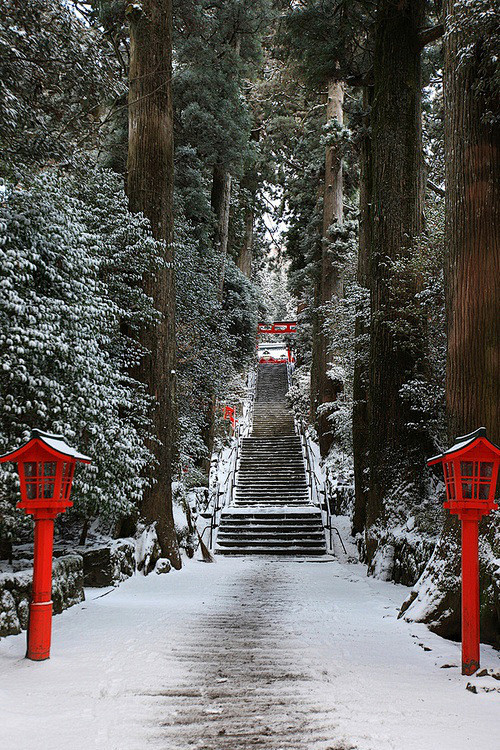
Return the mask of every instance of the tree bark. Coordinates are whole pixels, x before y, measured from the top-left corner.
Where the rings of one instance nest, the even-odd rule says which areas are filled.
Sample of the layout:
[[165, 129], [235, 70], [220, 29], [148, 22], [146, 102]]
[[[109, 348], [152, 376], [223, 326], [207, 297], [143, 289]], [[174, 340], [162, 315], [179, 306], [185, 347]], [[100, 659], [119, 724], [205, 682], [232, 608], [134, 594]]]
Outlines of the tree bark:
[[[353, 523], [353, 534], [364, 532], [366, 520], [366, 497], [368, 486], [369, 428], [368, 413], [368, 400], [369, 321], [363, 302], [357, 302], [355, 328], [355, 356], [353, 382], [353, 445], [355, 496]], [[360, 198], [359, 243], [357, 273], [357, 281], [360, 287], [369, 289], [369, 262], [371, 242], [370, 223], [370, 214], [372, 187], [371, 142], [369, 125], [372, 97], [371, 88], [365, 87], [363, 91], [363, 102], [364, 114], [363, 119], [364, 133], [361, 145], [360, 164]]]
[[144, 276], [144, 291], [152, 297], [161, 317], [157, 325], [141, 332], [141, 342], [148, 351], [135, 374], [146, 385], [156, 401], [153, 417], [155, 438], [149, 446], [157, 459], [149, 477], [151, 485], [143, 497], [142, 512], [146, 522], [156, 522], [156, 529], [162, 554], [168, 557], [174, 567], [180, 568], [181, 563], [173, 520], [171, 487], [173, 447], [176, 429], [175, 410], [175, 286], [172, 243], [173, 223], [172, 205], [173, 191], [173, 121], [171, 87], [172, 47], [172, 13], [171, 0], [143, 0], [141, 5], [130, 5], [126, 11], [130, 26], [129, 119], [127, 192], [131, 211], [141, 212], [149, 219], [154, 237], [164, 243], [163, 263], [156, 273]]
[[220, 296], [222, 299], [222, 292], [224, 284], [225, 272], [225, 266], [227, 253], [229, 232], [230, 204], [232, 178], [227, 169], [221, 163], [215, 163], [213, 171], [213, 178], [211, 196], [211, 204], [215, 217], [216, 221], [214, 243], [215, 249], [220, 257], [221, 268], [219, 281], [220, 285]]
[[[248, 168], [243, 177], [240, 184], [240, 188], [244, 191], [246, 195], [244, 213], [245, 211], [245, 231], [243, 244], [239, 251], [237, 264], [239, 269], [247, 278], [251, 278], [253, 255], [254, 224], [255, 218], [255, 206], [256, 196], [259, 185], [259, 177], [254, 164]], [[255, 123], [250, 136], [252, 142], [259, 142], [261, 136], [262, 124], [254, 112]]]
[[[497, 83], [482, 70], [484, 36], [487, 32], [479, 19], [472, 37], [455, 28], [456, 20], [455, 0], [446, 0], [444, 14], [448, 25], [444, 48], [444, 100], [446, 185], [445, 202], [446, 215], [445, 230], [446, 248], [445, 271], [448, 341], [446, 390], [449, 436], [450, 444], [458, 436], [485, 425], [489, 439], [500, 444], [500, 247], [499, 230], [500, 208], [500, 130], [498, 122], [490, 123], [491, 109], [483, 94]], [[444, 637], [460, 638], [461, 619], [460, 594], [460, 522], [447, 513], [442, 533], [433, 555], [416, 587], [402, 608], [406, 619], [426, 621], [432, 630]], [[498, 520], [489, 515], [480, 523], [480, 617], [481, 641], [500, 647], [500, 615], [498, 570], [495, 561], [498, 557]], [[468, 58], [460, 58], [465, 46], [472, 50]], [[432, 590], [432, 606], [421, 607], [422, 601], [428, 602]], [[476, 10], [472, 4], [468, 10], [473, 21]]]
[[[499, 229], [500, 209], [500, 128], [485, 121], [489, 109], [477, 89], [480, 74], [476, 68], [481, 55], [481, 42], [477, 39], [474, 57], [469, 63], [458, 62], [460, 47], [467, 43], [458, 33], [449, 33], [445, 45], [445, 86], [446, 220], [446, 266], [445, 270], [448, 338], [446, 396], [450, 440], [483, 425], [487, 428], [489, 438], [498, 444], [500, 440], [500, 245]], [[453, 18], [454, 4], [448, 0], [447, 13]]]
[[[215, 218], [214, 249], [219, 259], [219, 299], [222, 300], [225, 275], [225, 267], [227, 254], [229, 234], [230, 204], [232, 177], [221, 163], [215, 163], [213, 170], [213, 175], [211, 195], [211, 205]], [[208, 475], [215, 434], [215, 419], [216, 397], [213, 393], [208, 398], [203, 427], [201, 436], [207, 450], [207, 457], [200, 460], [199, 465]]]
[[[322, 306], [331, 301], [334, 296], [342, 293], [341, 275], [338, 266], [333, 262], [329, 249], [329, 241], [332, 237], [331, 227], [336, 223], [341, 224], [343, 219], [343, 193], [342, 164], [340, 150], [336, 144], [327, 147], [325, 158], [325, 176], [323, 198], [323, 224], [322, 233], [323, 239], [321, 263], [321, 275], [319, 283], [319, 305]], [[317, 408], [323, 404], [335, 402], [342, 389], [342, 383], [328, 376], [328, 369], [336, 354], [331, 351], [328, 338], [323, 329], [324, 313], [320, 311], [317, 315], [317, 319], [314, 334], [311, 382], [314, 388], [312, 399]], [[344, 83], [330, 79], [328, 86], [326, 117], [328, 122], [336, 121], [342, 126], [343, 117]], [[327, 412], [322, 411], [315, 416], [321, 453], [325, 457], [332, 444], [334, 436]]]
[[410, 257], [422, 227], [422, 208], [421, 73], [419, 33], [424, 16], [425, 0], [381, 0], [378, 4], [375, 33], [373, 102], [371, 112], [371, 153], [372, 187], [370, 214], [370, 245], [371, 308], [369, 406], [369, 486], [366, 499], [367, 555], [370, 561], [377, 547], [377, 538], [369, 528], [383, 522], [387, 502], [401, 483], [417, 496], [421, 488], [424, 448], [408, 426], [414, 420], [408, 402], [401, 398], [401, 388], [417, 371], [424, 361], [422, 319], [408, 314], [408, 306], [414, 299], [416, 284], [408, 277], [395, 278], [392, 262]]
[[254, 196], [252, 195], [248, 203], [245, 207], [245, 227], [244, 240], [239, 252], [237, 264], [239, 269], [247, 278], [251, 277], [252, 268], [253, 250], [254, 213]]

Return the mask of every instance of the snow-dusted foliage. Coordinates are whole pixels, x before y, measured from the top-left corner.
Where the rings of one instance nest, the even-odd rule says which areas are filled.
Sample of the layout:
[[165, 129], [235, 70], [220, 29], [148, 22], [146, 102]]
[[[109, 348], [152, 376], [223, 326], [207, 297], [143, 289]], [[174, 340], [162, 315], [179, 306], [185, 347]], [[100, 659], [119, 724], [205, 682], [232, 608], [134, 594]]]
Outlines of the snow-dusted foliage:
[[498, 124], [499, 119], [498, 108], [498, 92], [500, 81], [500, 61], [498, 53], [500, 42], [500, 10], [498, 4], [488, 0], [456, 0], [453, 6], [453, 13], [447, 20], [447, 35], [452, 37], [458, 34], [461, 41], [460, 46], [457, 50], [457, 64], [466, 66], [471, 63], [479, 65], [474, 81], [474, 87], [477, 95], [483, 98], [486, 104], [483, 120], [491, 125]]
[[[91, 467], [76, 472], [73, 512], [88, 519], [98, 514], [111, 520], [132, 512], [144, 489], [142, 470], [152, 458], [144, 443], [149, 428], [148, 399], [142, 387], [125, 374], [125, 368], [136, 362], [142, 351], [132, 338], [124, 335], [124, 328], [132, 332], [155, 314], [151, 302], [137, 286], [141, 273], [158, 257], [144, 218], [130, 214], [118, 178], [110, 173], [81, 167], [69, 176], [53, 168], [20, 185], [8, 186], [0, 210], [1, 230], [0, 261], [0, 452], [11, 449], [27, 438], [32, 426], [60, 433], [94, 459]], [[2, 471], [0, 488], [3, 534], [14, 534], [14, 486]]]
[[88, 27], [70, 8], [68, 3], [60, 0], [4, 0], [0, 17], [0, 167], [4, 173], [17, 175], [20, 165], [68, 156], [75, 142], [87, 143], [98, 130], [100, 109], [104, 101], [122, 93], [126, 90], [115, 74], [116, 66], [109, 53], [111, 49], [99, 30]]
[[227, 321], [223, 316], [218, 284], [220, 261], [210, 251], [203, 254], [192, 238], [193, 232], [181, 216], [176, 227], [176, 253], [177, 313], [178, 393], [180, 466], [191, 471], [201, 458], [206, 458], [206, 445], [203, 439], [203, 431], [207, 414], [214, 407], [213, 398], [220, 396], [233, 371], [230, 355], [231, 345]]
[[345, 453], [352, 454], [352, 417], [355, 346], [355, 318], [360, 306], [367, 303], [365, 290], [356, 283], [356, 252], [358, 233], [358, 225], [356, 217], [349, 212], [342, 225], [335, 224], [330, 229], [328, 240], [324, 239], [333, 265], [342, 280], [343, 293], [335, 296], [320, 311], [324, 329], [330, 343], [331, 360], [329, 363], [328, 376], [334, 381], [342, 383], [342, 390], [334, 404], [324, 403], [318, 408], [327, 412], [331, 421], [337, 445], [333, 453], [338, 454], [339, 447]]

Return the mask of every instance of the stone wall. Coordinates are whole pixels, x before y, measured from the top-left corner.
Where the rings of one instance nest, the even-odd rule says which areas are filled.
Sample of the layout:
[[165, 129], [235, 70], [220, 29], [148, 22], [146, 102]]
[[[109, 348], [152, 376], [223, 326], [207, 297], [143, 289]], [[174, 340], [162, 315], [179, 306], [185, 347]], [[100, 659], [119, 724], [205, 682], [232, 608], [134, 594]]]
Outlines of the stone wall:
[[78, 547], [75, 551], [83, 557], [84, 585], [88, 587], [101, 587], [117, 585], [135, 573], [136, 568], [135, 545], [133, 540], [117, 540], [106, 546], [97, 545], [90, 547]]
[[[32, 568], [18, 572], [0, 574], [0, 637], [17, 634], [27, 627], [33, 573]], [[75, 554], [67, 554], [55, 560], [53, 564], [53, 585], [52, 590], [53, 610], [54, 614], [58, 614], [73, 605], [85, 600], [84, 590], [83, 559], [81, 555]]]

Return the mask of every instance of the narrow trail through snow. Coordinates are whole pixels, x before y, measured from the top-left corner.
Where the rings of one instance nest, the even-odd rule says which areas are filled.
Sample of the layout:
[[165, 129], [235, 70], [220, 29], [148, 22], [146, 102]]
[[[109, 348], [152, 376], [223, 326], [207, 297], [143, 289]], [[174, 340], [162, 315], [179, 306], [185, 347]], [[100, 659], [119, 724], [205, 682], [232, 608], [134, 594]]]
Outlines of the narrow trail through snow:
[[[497, 750], [500, 697], [498, 692], [471, 694], [457, 667], [441, 669], [444, 664], [459, 664], [459, 646], [432, 635], [423, 627], [397, 620], [397, 611], [408, 589], [366, 578], [364, 566], [265, 558], [220, 558], [213, 566], [191, 561], [179, 574], [135, 576], [108, 594], [90, 589], [87, 601], [54, 618], [52, 659], [39, 664], [24, 659], [25, 634], [0, 640], [0, 747], [4, 750], [214, 750], [468, 750]], [[482, 665], [498, 668], [498, 655], [490, 648], [482, 646]], [[490, 678], [476, 678], [478, 687]]]
[[[219, 605], [216, 610], [202, 615], [176, 654], [188, 670], [187, 680], [180, 687], [160, 692], [163, 701], [165, 721], [158, 736], [166, 738], [165, 748], [199, 747], [208, 750], [233, 750], [237, 748], [281, 748], [303, 750], [319, 746], [330, 747], [336, 732], [332, 708], [319, 705], [310, 697], [311, 687], [315, 687], [318, 676], [310, 666], [302, 663], [300, 642], [284, 621], [283, 615], [293, 595], [289, 568], [279, 564], [260, 565], [257, 575], [254, 566], [241, 577], [228, 581], [218, 599]], [[202, 643], [202, 654], [197, 653], [197, 646]]]

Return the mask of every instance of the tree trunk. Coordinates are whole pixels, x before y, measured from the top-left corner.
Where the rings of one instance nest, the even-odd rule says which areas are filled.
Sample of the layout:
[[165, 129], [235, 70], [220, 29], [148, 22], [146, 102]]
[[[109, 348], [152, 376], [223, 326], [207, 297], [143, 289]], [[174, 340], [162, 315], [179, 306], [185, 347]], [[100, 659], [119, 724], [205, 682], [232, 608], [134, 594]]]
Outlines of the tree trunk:
[[407, 494], [418, 497], [421, 488], [425, 456], [421, 443], [409, 426], [415, 420], [408, 402], [401, 398], [401, 388], [416, 372], [424, 361], [423, 320], [408, 312], [417, 290], [416, 282], [404, 274], [396, 280], [392, 262], [409, 258], [414, 251], [415, 239], [421, 231], [422, 211], [421, 75], [419, 33], [424, 17], [425, 0], [379, 0], [375, 30], [373, 103], [371, 112], [372, 168], [372, 189], [370, 213], [370, 244], [371, 308], [369, 406], [369, 485], [366, 504], [367, 544], [368, 561], [372, 558], [378, 543], [376, 525], [383, 526], [386, 507], [390, 501], [396, 502], [396, 486], [405, 486]]
[[[227, 253], [229, 233], [230, 202], [232, 178], [228, 171], [219, 163], [215, 163], [213, 171], [213, 177], [211, 195], [211, 205], [215, 218], [214, 249], [219, 261], [219, 299], [222, 300], [225, 274], [225, 266]], [[201, 436], [207, 450], [207, 457], [200, 460], [199, 465], [208, 475], [215, 434], [215, 419], [216, 397], [214, 393], [209, 398]]]
[[[482, 66], [484, 59], [484, 27], [479, 19], [472, 37], [453, 28], [456, 23], [455, 0], [447, 0], [445, 11], [448, 27], [445, 40], [444, 88], [445, 100], [446, 228], [446, 293], [448, 340], [446, 394], [450, 444], [458, 436], [484, 425], [492, 442], [500, 444], [500, 245], [499, 230], [500, 208], [500, 130], [498, 122], [490, 123], [491, 109], [483, 92], [495, 89], [494, 77], [488, 78]], [[447, 514], [440, 540], [418, 584], [403, 607], [406, 619], [422, 618], [422, 599], [427, 602], [432, 591], [432, 607], [426, 606], [423, 621], [429, 623], [432, 630], [445, 637], [460, 637], [460, 531], [457, 519]], [[500, 647], [500, 578], [495, 560], [500, 556], [497, 518], [489, 516], [480, 523], [480, 617], [481, 641]], [[460, 59], [465, 46], [472, 50], [466, 59]], [[473, 22], [475, 9], [472, 4], [468, 10]]]
[[176, 429], [175, 410], [175, 287], [172, 244], [173, 222], [172, 209], [173, 187], [173, 122], [171, 88], [172, 34], [172, 15], [171, 0], [143, 0], [141, 6], [131, 5], [127, 10], [130, 27], [129, 125], [127, 192], [131, 211], [143, 213], [150, 221], [154, 237], [164, 242], [164, 264], [156, 273], [144, 275], [144, 289], [153, 299], [161, 318], [157, 325], [141, 332], [141, 342], [148, 351], [135, 374], [148, 388], [157, 401], [153, 415], [155, 440], [150, 445], [157, 463], [151, 470], [150, 480], [152, 485], [144, 494], [142, 512], [146, 522], [156, 522], [156, 529], [163, 556], [167, 556], [175, 568], [180, 568], [181, 563], [173, 520], [171, 487], [173, 447]]
[[[331, 301], [334, 296], [341, 294], [341, 277], [339, 268], [332, 259], [329, 249], [329, 242], [332, 238], [331, 226], [343, 222], [342, 165], [339, 147], [333, 144], [327, 148], [325, 158], [325, 176], [323, 198], [323, 222], [322, 235], [323, 239], [321, 263], [321, 276], [319, 284], [319, 304], [322, 306]], [[330, 349], [328, 337], [323, 330], [324, 320], [324, 313], [320, 311], [317, 315], [315, 331], [311, 381], [314, 387], [311, 398], [318, 406], [335, 401], [342, 388], [342, 383], [328, 376], [327, 371], [335, 355]], [[328, 123], [336, 120], [342, 126], [343, 116], [344, 84], [339, 81], [331, 80], [328, 85], [326, 118]], [[332, 426], [328, 419], [330, 411], [316, 414], [316, 421], [321, 453], [324, 457], [333, 443]]]
[[[237, 264], [239, 269], [246, 277], [251, 279], [253, 255], [254, 224], [255, 216], [255, 204], [256, 196], [259, 185], [259, 177], [254, 163], [245, 173], [241, 181], [240, 186], [245, 195], [245, 231], [243, 244], [239, 252]], [[250, 138], [252, 142], [259, 142], [261, 134], [262, 124], [259, 119], [254, 113], [255, 122], [251, 132]], [[252, 106], [250, 100], [248, 105]]]
[[220, 296], [222, 299], [222, 293], [225, 275], [225, 266], [227, 253], [229, 232], [230, 204], [232, 178], [226, 168], [219, 163], [215, 163], [213, 171], [213, 178], [211, 196], [211, 204], [216, 220], [214, 243], [215, 250], [220, 256]]
[[[360, 533], [364, 530], [366, 521], [366, 497], [368, 486], [369, 429], [368, 412], [368, 388], [369, 374], [368, 370], [369, 350], [369, 316], [362, 301], [358, 301], [356, 309], [355, 334], [355, 356], [353, 382], [353, 448], [355, 491], [355, 499], [353, 521], [353, 534]], [[357, 281], [360, 287], [369, 289], [369, 256], [371, 244], [370, 215], [372, 186], [371, 153], [371, 141], [369, 128], [372, 94], [371, 88], [365, 87], [363, 93], [364, 123], [364, 134], [361, 146], [360, 170], [360, 197], [359, 244], [357, 274]]]
[[[460, 47], [467, 43], [458, 33], [448, 34], [445, 47], [445, 76], [446, 230], [446, 293], [448, 340], [446, 394], [450, 440], [485, 425], [489, 438], [498, 444], [500, 440], [500, 244], [499, 230], [500, 210], [500, 128], [485, 121], [489, 111], [477, 88], [480, 79], [477, 65], [481, 52], [481, 42], [477, 39], [474, 60], [466, 64], [458, 61]], [[454, 2], [448, 2], [448, 14], [454, 14]]]
[[247, 278], [251, 278], [253, 251], [254, 212], [254, 196], [252, 195], [248, 203], [245, 207], [245, 227], [244, 240], [239, 253], [237, 264], [239, 269]]

